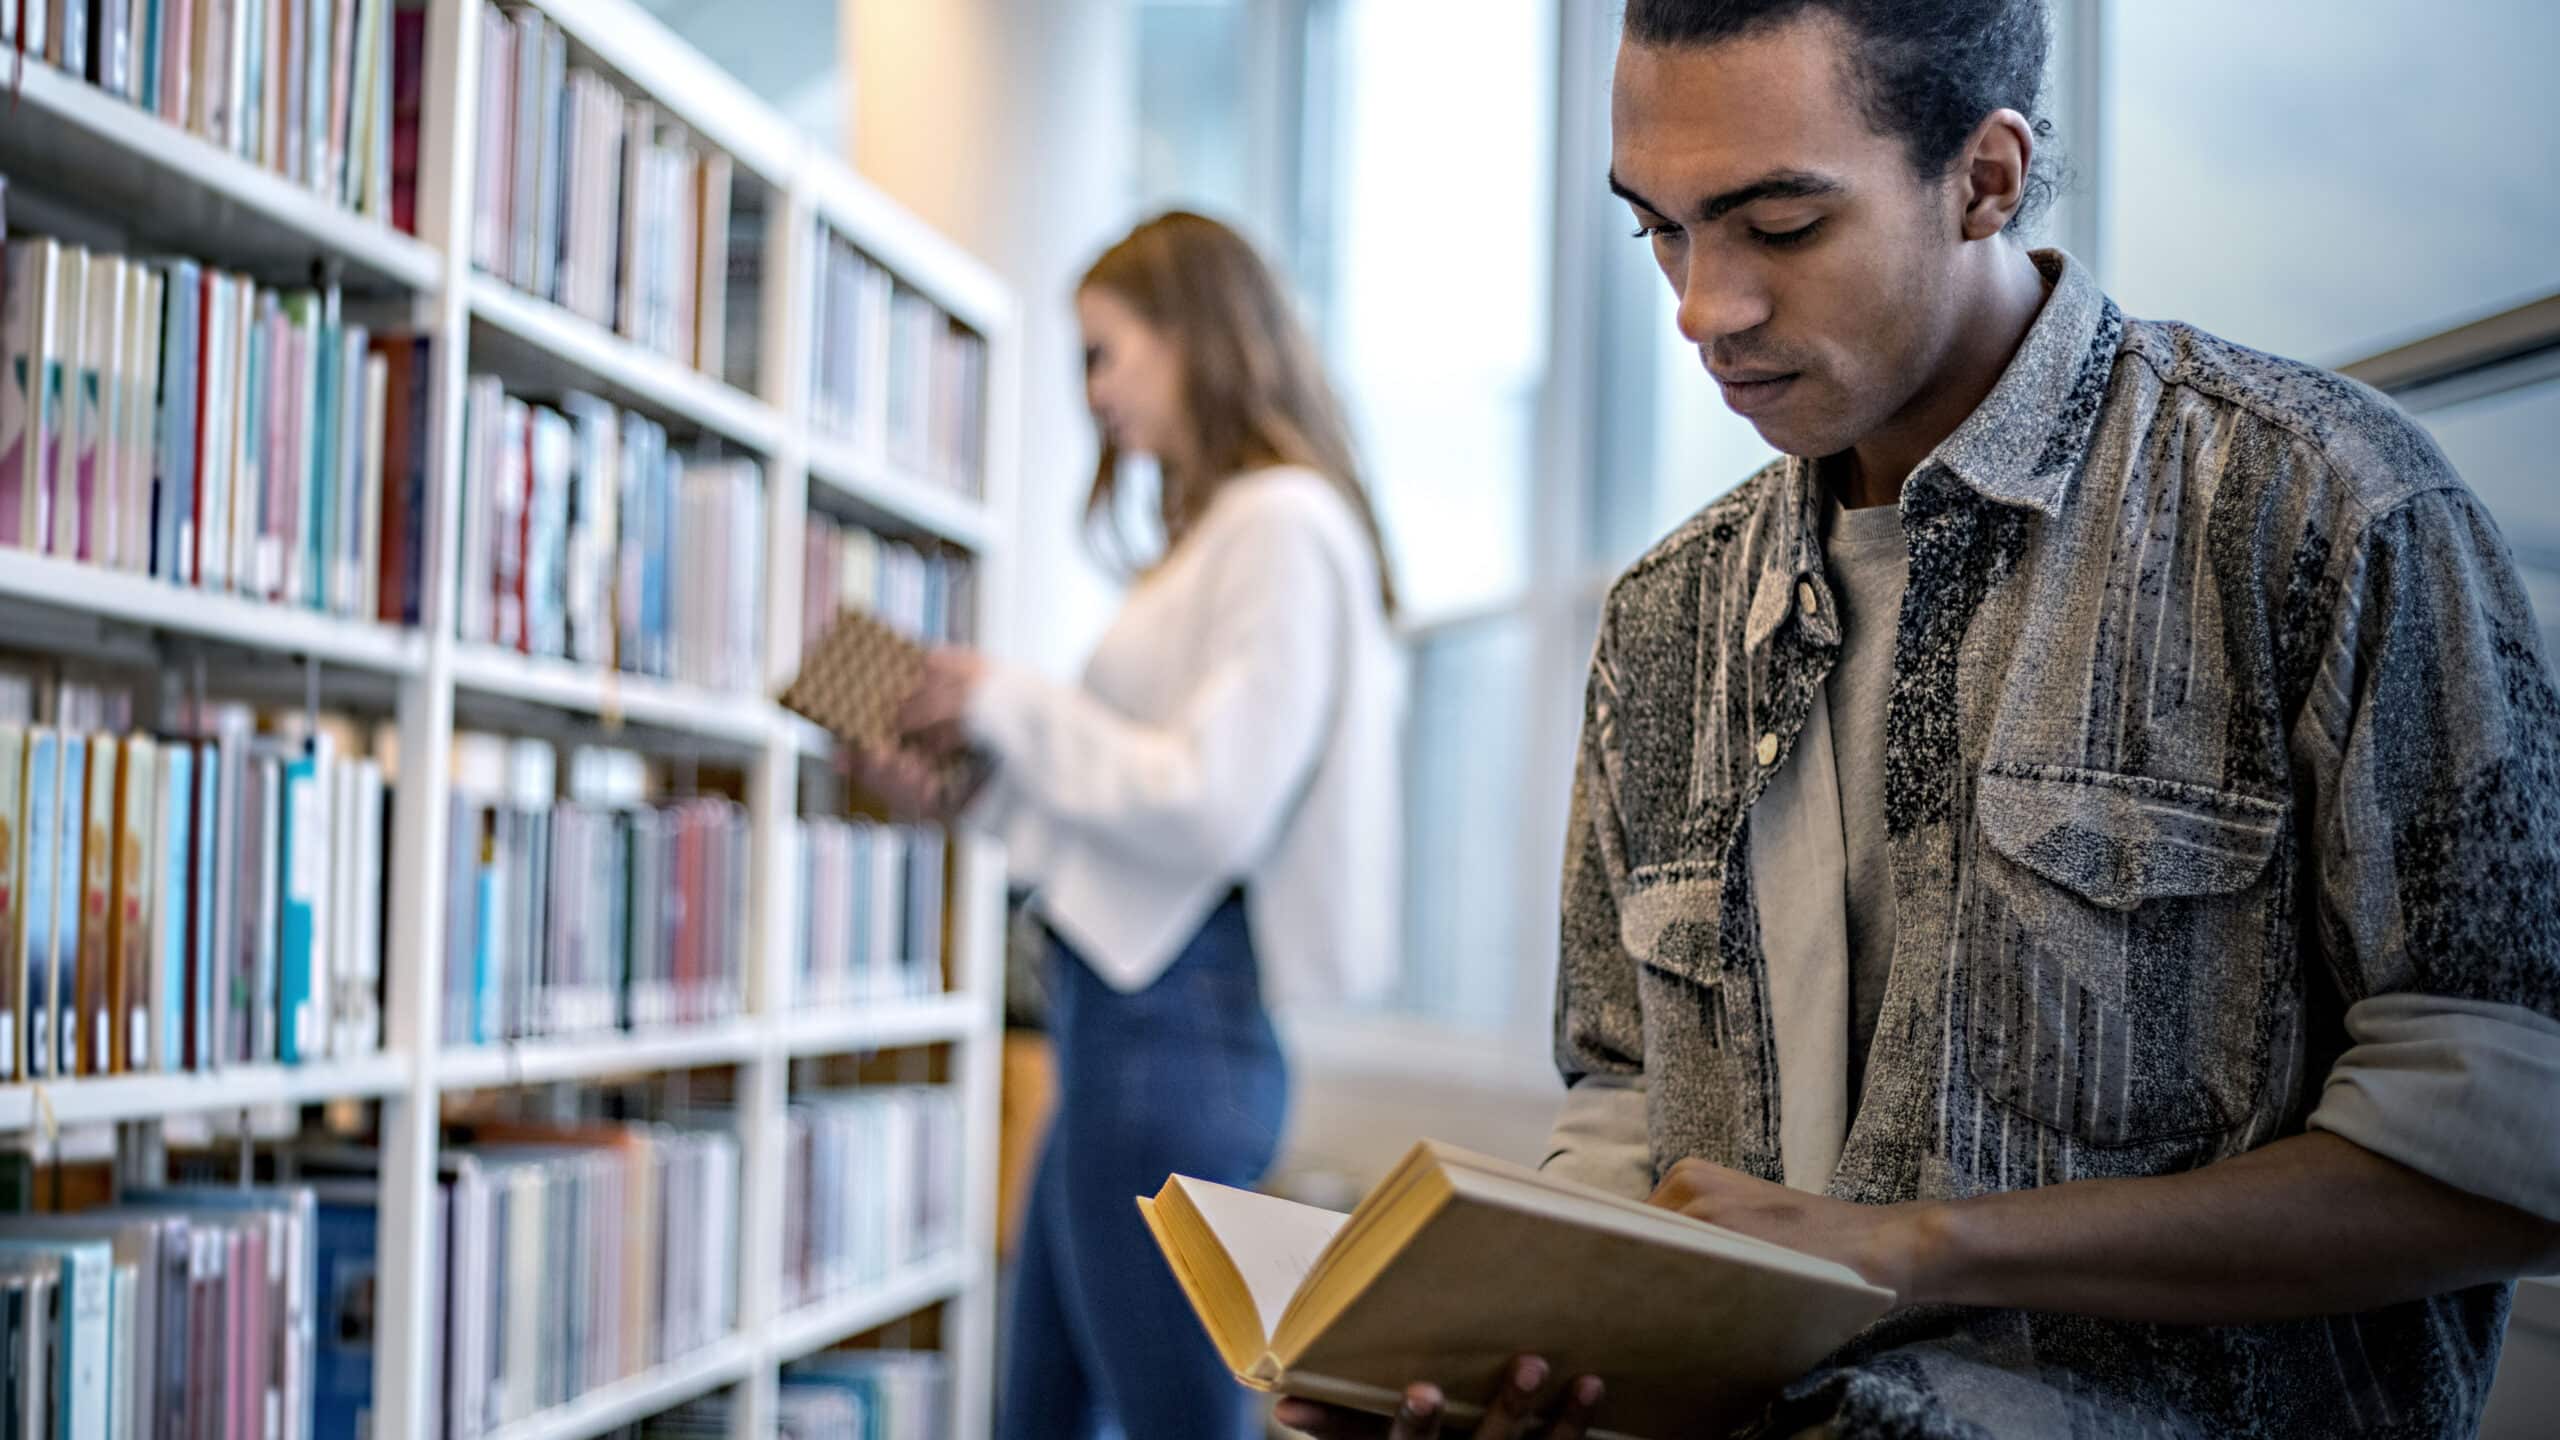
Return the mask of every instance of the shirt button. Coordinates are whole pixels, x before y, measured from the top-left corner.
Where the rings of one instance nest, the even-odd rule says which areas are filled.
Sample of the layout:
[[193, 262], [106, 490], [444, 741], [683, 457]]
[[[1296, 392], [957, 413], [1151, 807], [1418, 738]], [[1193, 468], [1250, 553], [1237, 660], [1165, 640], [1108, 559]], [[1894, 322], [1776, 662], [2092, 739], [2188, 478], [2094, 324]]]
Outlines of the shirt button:
[[1779, 739], [1773, 732], [1765, 732], [1759, 739], [1756, 752], [1758, 763], [1764, 768], [1774, 765], [1778, 757]]
[[1817, 592], [1808, 579], [1799, 583], [1797, 597], [1801, 611], [1807, 617], [1813, 617], [1819, 613], [1819, 605]]

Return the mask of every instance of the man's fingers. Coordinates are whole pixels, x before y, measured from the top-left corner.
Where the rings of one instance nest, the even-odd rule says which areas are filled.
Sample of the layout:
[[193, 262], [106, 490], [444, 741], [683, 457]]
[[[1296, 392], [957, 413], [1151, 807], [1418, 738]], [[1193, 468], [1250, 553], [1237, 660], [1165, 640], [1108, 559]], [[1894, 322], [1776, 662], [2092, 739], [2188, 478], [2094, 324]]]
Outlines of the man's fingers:
[[1417, 1384], [1408, 1388], [1389, 1431], [1389, 1440], [1435, 1440], [1440, 1434], [1444, 1409], [1442, 1398], [1435, 1387]]
[[1547, 1440], [1584, 1440], [1606, 1393], [1603, 1384], [1597, 1376], [1584, 1375], [1578, 1378], [1566, 1388], [1565, 1401], [1555, 1424], [1548, 1433]]
[[1437, 1390], [1419, 1384], [1408, 1391], [1397, 1415], [1391, 1419], [1295, 1398], [1281, 1400], [1274, 1409], [1274, 1419], [1284, 1427], [1319, 1440], [1436, 1440], [1442, 1409]]
[[1526, 1440], [1530, 1436], [1538, 1393], [1548, 1380], [1549, 1368], [1544, 1360], [1533, 1356], [1522, 1356], [1514, 1359], [1506, 1369], [1502, 1384], [1489, 1404], [1483, 1421], [1475, 1432], [1477, 1440]]

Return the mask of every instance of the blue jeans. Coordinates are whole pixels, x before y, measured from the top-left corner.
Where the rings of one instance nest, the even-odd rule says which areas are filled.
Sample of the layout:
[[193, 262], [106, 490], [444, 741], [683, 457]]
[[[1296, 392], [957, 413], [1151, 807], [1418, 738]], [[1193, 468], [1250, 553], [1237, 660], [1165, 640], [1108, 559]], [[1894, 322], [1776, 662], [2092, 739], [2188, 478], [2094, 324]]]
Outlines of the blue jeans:
[[1285, 1063], [1262, 999], [1240, 891], [1220, 905], [1163, 975], [1136, 995], [1116, 992], [1053, 934], [1048, 961], [1050, 1031], [1059, 1075], [1059, 1104], [1035, 1177], [1004, 1333], [997, 1433], [1006, 1440], [1084, 1440], [1117, 1430], [1131, 1440], [1242, 1440], [1253, 1432], [1253, 1400], [1217, 1354], [1133, 1203], [1175, 1172], [1242, 1187], [1258, 1180], [1276, 1153], [1288, 1097]]

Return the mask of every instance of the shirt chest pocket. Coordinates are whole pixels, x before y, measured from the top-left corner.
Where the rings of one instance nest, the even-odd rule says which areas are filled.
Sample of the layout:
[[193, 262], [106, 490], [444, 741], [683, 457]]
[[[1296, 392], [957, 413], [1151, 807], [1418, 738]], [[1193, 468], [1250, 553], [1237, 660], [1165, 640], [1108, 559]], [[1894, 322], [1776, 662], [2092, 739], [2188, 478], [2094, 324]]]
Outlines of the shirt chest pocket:
[[1975, 1080], [1992, 1099], [2092, 1146], [2117, 1147], [2223, 1132], [2240, 1123], [2256, 1104], [2268, 1068], [2267, 1018], [2290, 961], [2289, 928], [2274, 859], [2286, 833], [2286, 807], [2258, 797], [2139, 776], [2042, 766], [1995, 764], [1979, 778], [1976, 841], [1964, 883], [1960, 943], [1967, 1059]]

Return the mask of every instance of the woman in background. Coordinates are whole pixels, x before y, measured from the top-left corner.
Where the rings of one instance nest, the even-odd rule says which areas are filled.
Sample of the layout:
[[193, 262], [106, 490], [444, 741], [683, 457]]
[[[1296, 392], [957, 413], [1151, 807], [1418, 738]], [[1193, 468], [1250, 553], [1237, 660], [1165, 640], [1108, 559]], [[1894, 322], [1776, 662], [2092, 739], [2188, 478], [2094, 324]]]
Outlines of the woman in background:
[[1124, 457], [1155, 458], [1165, 553], [1144, 570], [1074, 688], [960, 650], [936, 653], [900, 720], [924, 758], [971, 747], [995, 763], [974, 796], [941, 794], [918, 753], [856, 757], [860, 779], [912, 813], [950, 815], [1000, 836], [1050, 935], [1047, 978], [1061, 1093], [1035, 1180], [1005, 1334], [999, 1434], [1081, 1438], [1111, 1419], [1133, 1440], [1247, 1436], [1252, 1406], [1207, 1339], [1132, 1204], [1175, 1172], [1246, 1187], [1273, 1161], [1287, 1105], [1287, 1073], [1264, 1001], [1333, 1001], [1376, 989], [1392, 972], [1399, 851], [1397, 756], [1403, 667], [1388, 627], [1394, 594], [1339, 406], [1275, 277], [1240, 235], [1208, 218], [1174, 212], [1145, 223], [1100, 258], [1078, 286], [1088, 401], [1102, 436], [1087, 522], [1110, 524]]

